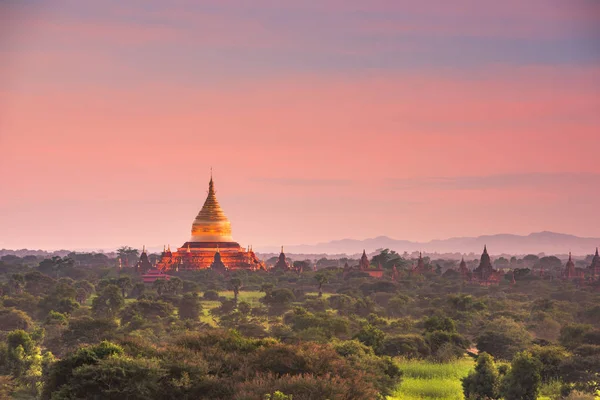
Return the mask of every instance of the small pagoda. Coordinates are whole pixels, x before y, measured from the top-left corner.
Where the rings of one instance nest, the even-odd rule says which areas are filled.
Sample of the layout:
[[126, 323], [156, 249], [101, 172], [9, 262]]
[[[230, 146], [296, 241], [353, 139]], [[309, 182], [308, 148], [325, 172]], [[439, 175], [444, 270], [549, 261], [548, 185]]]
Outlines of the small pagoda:
[[600, 279], [600, 257], [599, 252], [597, 247], [596, 251], [591, 263], [591, 264], [588, 269], [589, 269], [589, 274], [592, 280], [596, 281], [594, 280]]
[[472, 272], [471, 281], [479, 284], [483, 286], [487, 286], [499, 284], [502, 276], [501, 272], [493, 268], [490, 257], [487, 250], [487, 246], [484, 245], [484, 250], [480, 259], [480, 263], [478, 267]]
[[276, 263], [271, 269], [272, 272], [281, 271], [286, 272], [290, 270], [291, 269], [291, 265], [286, 260], [286, 258], [283, 247], [282, 245], [280, 254]]
[[145, 273], [153, 268], [153, 267], [148, 257], [146, 250], [144, 245], [143, 249], [139, 259], [135, 266], [135, 271], [139, 273]]

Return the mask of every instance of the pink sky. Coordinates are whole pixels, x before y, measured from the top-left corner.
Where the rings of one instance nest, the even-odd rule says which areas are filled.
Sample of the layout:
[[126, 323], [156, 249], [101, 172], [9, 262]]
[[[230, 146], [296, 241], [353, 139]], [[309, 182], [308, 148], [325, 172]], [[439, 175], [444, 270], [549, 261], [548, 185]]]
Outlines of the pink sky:
[[120, 245], [179, 246], [188, 238], [192, 221], [205, 199], [210, 170], [213, 166], [218, 198], [232, 222], [234, 238], [244, 245], [296, 244], [385, 235], [400, 239], [418, 240], [499, 233], [526, 233], [549, 230], [599, 238], [597, 218], [600, 195], [600, 48], [600, 7], [581, 2], [536, 1], [503, 3], [462, 1], [450, 9], [446, 2], [363, 2], [352, 1], [252, 2], [239, 0], [224, 2], [175, 2], [168, 6], [158, 1], [30, 3], [7, 2], [0, 10], [0, 95], [0, 248], [79, 248], [110, 249]]

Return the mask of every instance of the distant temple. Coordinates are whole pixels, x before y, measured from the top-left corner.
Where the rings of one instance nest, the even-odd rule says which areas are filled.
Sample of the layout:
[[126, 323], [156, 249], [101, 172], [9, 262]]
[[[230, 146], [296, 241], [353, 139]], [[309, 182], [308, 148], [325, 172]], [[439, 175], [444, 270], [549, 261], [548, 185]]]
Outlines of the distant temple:
[[478, 267], [472, 272], [471, 280], [482, 285], [489, 286], [487, 285], [499, 284], [502, 274], [501, 272], [494, 269], [492, 265], [490, 257], [487, 251], [487, 247], [484, 245], [484, 250], [480, 259], [480, 263]]
[[272, 271], [289, 271], [291, 268], [291, 264], [286, 261], [286, 257], [284, 253], [283, 246], [281, 248], [281, 252], [278, 259], [277, 263], [273, 266]]
[[174, 252], [169, 249], [163, 252], [161, 258], [156, 267], [162, 271], [175, 270], [195, 270], [206, 269], [212, 266], [219, 271], [224, 269], [232, 270], [244, 269], [251, 270], [264, 269], [264, 265], [250, 248], [244, 249], [236, 242], [232, 240], [230, 222], [224, 213], [216, 198], [213, 179], [211, 175], [208, 194], [203, 206], [193, 222], [190, 239]]
[[569, 258], [566, 264], [562, 274], [562, 278], [565, 279], [571, 279], [582, 278], [583, 276], [575, 267], [575, 265], [572, 259], [571, 252], [569, 252]]
[[368, 270], [370, 267], [370, 263], [367, 255], [365, 250], [363, 250], [363, 253], [359, 262], [359, 270], [364, 271]]
[[419, 257], [417, 261], [417, 265], [412, 268], [411, 273], [412, 274], [422, 274], [426, 272], [427, 268], [424, 262], [424, 260], [422, 256], [422, 252], [419, 252]]
[[600, 256], [597, 248], [596, 247], [596, 251], [591, 264], [589, 268], [589, 272], [593, 280], [599, 279], [600, 277]]
[[384, 274], [385, 270], [380, 265], [376, 268], [372, 268], [368, 257], [365, 250], [363, 250], [363, 253], [359, 261], [359, 264], [354, 266], [350, 267], [348, 263], [346, 262], [343, 269], [343, 274], [345, 278], [349, 273], [359, 271], [367, 274], [372, 277], [377, 278], [382, 278]]
[[460, 275], [463, 280], [467, 280], [470, 278], [471, 272], [468, 268], [465, 261], [464, 262], [464, 257], [462, 257], [459, 267], [458, 271]]
[[145, 273], [154, 267], [152, 265], [149, 259], [144, 245], [142, 252], [138, 261], [135, 266], [135, 268], [136, 272], [141, 273]]
[[371, 268], [369, 260], [365, 250], [363, 250], [363, 253], [360, 260], [359, 265], [359, 270], [368, 274], [372, 277], [376, 278], [380, 278], [383, 277], [384, 271], [384, 269], [379, 264], [377, 268]]

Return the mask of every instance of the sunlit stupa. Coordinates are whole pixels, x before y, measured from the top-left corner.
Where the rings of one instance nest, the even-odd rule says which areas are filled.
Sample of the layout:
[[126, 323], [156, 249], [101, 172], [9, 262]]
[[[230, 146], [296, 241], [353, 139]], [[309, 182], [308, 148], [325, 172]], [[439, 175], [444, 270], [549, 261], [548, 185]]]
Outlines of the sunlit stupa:
[[175, 252], [171, 252], [170, 247], [162, 253], [161, 261], [156, 266], [162, 270], [178, 270], [182, 269], [195, 270], [209, 268], [215, 259], [215, 255], [220, 256], [220, 262], [226, 270], [248, 269], [249, 270], [264, 269], [264, 265], [252, 250], [250, 246], [244, 249], [238, 243], [233, 241], [232, 236], [231, 224], [220, 206], [216, 196], [213, 179], [211, 174], [208, 195], [201, 210], [193, 221], [190, 240], [186, 242]]

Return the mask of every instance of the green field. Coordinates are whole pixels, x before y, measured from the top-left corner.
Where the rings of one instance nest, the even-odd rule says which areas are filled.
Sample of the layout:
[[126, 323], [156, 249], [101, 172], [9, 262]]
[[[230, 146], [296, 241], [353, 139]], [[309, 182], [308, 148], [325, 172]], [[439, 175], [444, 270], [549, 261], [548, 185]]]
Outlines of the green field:
[[461, 400], [464, 398], [462, 393], [461, 378], [467, 375], [474, 366], [473, 360], [469, 358], [465, 358], [452, 363], [439, 364], [422, 361], [401, 361], [399, 365], [404, 374], [402, 380], [402, 382], [393, 396], [388, 397], [389, 400], [423, 400], [427, 399], [446, 400]]

